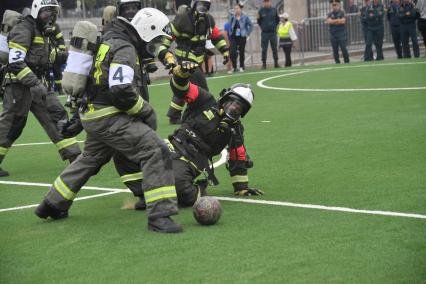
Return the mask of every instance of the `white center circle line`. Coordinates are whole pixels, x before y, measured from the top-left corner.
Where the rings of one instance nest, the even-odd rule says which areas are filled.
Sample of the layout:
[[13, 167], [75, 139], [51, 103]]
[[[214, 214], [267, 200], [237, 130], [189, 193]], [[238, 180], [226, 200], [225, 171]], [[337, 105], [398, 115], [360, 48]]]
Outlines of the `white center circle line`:
[[396, 63], [382, 64], [362, 65], [350, 66], [334, 67], [316, 68], [305, 70], [296, 71], [292, 73], [281, 74], [279, 75], [266, 78], [257, 82], [257, 86], [261, 88], [268, 89], [285, 91], [308, 92], [345, 92], [368, 91], [387, 91], [410, 90], [426, 90], [426, 86], [412, 87], [381, 88], [332, 88], [328, 89], [298, 88], [275, 87], [266, 85], [265, 82], [278, 78], [280, 78], [303, 74], [311, 72], [320, 71], [330, 70], [345, 69], [360, 68], [379, 67], [388, 66], [407, 65], [422, 64], [426, 64], [426, 62], [408, 62], [406, 63]]

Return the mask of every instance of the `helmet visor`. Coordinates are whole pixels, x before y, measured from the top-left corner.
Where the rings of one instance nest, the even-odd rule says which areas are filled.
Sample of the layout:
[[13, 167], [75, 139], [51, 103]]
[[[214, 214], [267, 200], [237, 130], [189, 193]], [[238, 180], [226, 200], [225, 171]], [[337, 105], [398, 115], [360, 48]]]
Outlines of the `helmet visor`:
[[45, 22], [52, 18], [56, 18], [54, 19], [56, 20], [58, 13], [59, 12], [57, 7], [49, 6], [51, 7], [45, 7], [39, 10], [38, 18]]
[[243, 112], [243, 107], [241, 103], [237, 101], [232, 100], [228, 100], [230, 101], [225, 102], [223, 106], [225, 115], [234, 122], [238, 121], [240, 119], [241, 115]]
[[197, 1], [195, 5], [195, 10], [200, 14], [204, 14], [208, 13], [210, 6], [210, 2], [201, 1]]
[[136, 14], [141, 8], [141, 4], [137, 2], [133, 2], [135, 3], [129, 3], [123, 4], [120, 8], [120, 13], [119, 15], [125, 18], [130, 21], [133, 19]]

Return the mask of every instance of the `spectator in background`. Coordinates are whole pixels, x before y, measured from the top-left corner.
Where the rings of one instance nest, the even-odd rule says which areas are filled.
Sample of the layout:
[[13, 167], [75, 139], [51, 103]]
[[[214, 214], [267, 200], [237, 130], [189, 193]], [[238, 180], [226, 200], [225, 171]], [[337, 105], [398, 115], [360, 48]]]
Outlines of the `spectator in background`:
[[348, 3], [348, 13], [358, 13], [359, 11], [358, 7], [356, 4], [355, 5], [353, 0], [349, 0]]
[[419, 16], [419, 14], [416, 9], [413, 3], [409, 0], [402, 0], [401, 7], [399, 11], [399, 17], [401, 24], [401, 37], [403, 50], [403, 54], [404, 58], [411, 58], [411, 55], [409, 43], [410, 38], [411, 38], [413, 49], [414, 56], [417, 58], [420, 56], [418, 40], [417, 41], [416, 21]]
[[346, 44], [347, 39], [346, 26], [346, 20], [344, 11], [341, 8], [340, 0], [333, 0], [329, 2], [332, 4], [332, 10], [327, 17], [326, 22], [330, 27], [330, 39], [333, 51], [334, 60], [336, 64], [340, 64], [339, 51], [340, 46], [345, 63], [350, 63], [349, 55]]
[[393, 43], [394, 43], [394, 47], [397, 54], [398, 59], [402, 59], [402, 47], [400, 25], [399, 14], [400, 4], [400, 0], [392, 0], [387, 10], [387, 18], [390, 24]]
[[418, 28], [420, 31], [422, 35], [425, 47], [426, 49], [426, 0], [418, 0], [416, 7], [418, 10], [420, 14], [420, 18], [418, 20]]
[[293, 27], [293, 25], [289, 19], [289, 15], [286, 13], [282, 13], [284, 14], [280, 15], [281, 22], [278, 27], [279, 45], [283, 49], [285, 56], [285, 67], [292, 67], [291, 53], [294, 41], [297, 40], [297, 37]]
[[230, 40], [230, 55], [233, 67], [234, 72], [238, 71], [237, 70], [237, 58], [239, 53], [240, 68], [239, 69], [240, 72], [244, 72], [245, 66], [244, 67], [245, 57], [245, 50], [247, 39], [250, 35], [253, 29], [253, 25], [249, 17], [241, 11], [243, 7], [240, 3], [234, 6], [234, 13], [231, 17], [230, 22], [231, 35]]
[[[368, 25], [367, 15], [368, 15], [367, 11], [370, 4], [370, 0], [364, 0], [364, 6], [361, 8], [360, 13], [361, 22], [364, 39], [365, 43], [367, 43]], [[372, 48], [370, 46], [370, 50], [366, 53], [370, 54], [373, 54]]]
[[258, 11], [258, 15], [257, 22], [259, 24], [261, 31], [261, 37], [262, 59], [262, 68], [266, 70], [267, 51], [269, 42], [270, 42], [274, 60], [274, 67], [279, 68], [278, 60], [277, 43], [277, 27], [279, 23], [279, 18], [277, 10], [272, 5], [270, 0], [263, 0], [263, 7]]
[[[229, 48], [230, 46], [230, 40], [231, 34], [230, 23], [228, 22], [227, 21], [224, 25], [223, 35], [228, 46]], [[227, 68], [227, 72], [228, 74], [232, 74], [233, 72], [232, 62], [230, 61], [228, 61], [226, 66]]]
[[365, 61], [370, 61], [374, 60], [372, 49], [373, 42], [377, 53], [376, 60], [384, 60], [383, 53], [384, 24], [383, 21], [385, 12], [384, 7], [380, 0], [373, 0], [373, 3], [368, 6], [366, 11], [367, 23], [367, 38], [365, 51], [364, 58]]
[[207, 40], [206, 43], [205, 48], [206, 50], [205, 55], [204, 62], [201, 66], [201, 68], [204, 74], [208, 76], [213, 76], [214, 72], [214, 67], [213, 56], [215, 55], [214, 52], [215, 47], [211, 41], [212, 40]]

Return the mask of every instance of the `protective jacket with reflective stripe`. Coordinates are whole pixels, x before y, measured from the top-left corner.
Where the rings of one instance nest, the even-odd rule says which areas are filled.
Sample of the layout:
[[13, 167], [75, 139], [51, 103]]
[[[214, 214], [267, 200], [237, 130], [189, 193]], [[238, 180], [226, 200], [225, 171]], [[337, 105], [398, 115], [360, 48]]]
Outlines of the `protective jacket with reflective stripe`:
[[178, 60], [178, 61], [187, 60], [199, 63], [204, 62], [206, 40], [211, 40], [215, 47], [222, 53], [228, 52], [228, 48], [223, 36], [216, 25], [213, 17], [209, 14], [202, 18], [195, 18], [193, 15], [192, 10], [185, 11], [187, 12], [177, 14], [171, 24], [172, 40], [165, 39], [162, 46], [158, 49], [158, 56], [161, 61], [164, 61], [164, 56], [170, 47], [174, 39], [177, 45], [175, 50], [175, 54]]
[[[113, 22], [110, 30], [102, 36], [99, 48], [95, 58], [90, 78], [88, 97], [90, 115], [90, 119], [97, 118], [119, 112], [119, 111], [126, 112], [130, 115], [145, 116], [152, 112], [152, 108], [145, 102], [137, 91], [135, 84], [137, 76], [136, 73], [141, 71], [136, 46], [136, 39], [132, 37], [126, 24], [119, 19]], [[109, 111], [110, 107], [114, 107], [115, 111]], [[104, 112], [101, 108], [107, 108]], [[94, 110], [93, 105], [96, 106]]]
[[13, 81], [19, 81], [26, 86], [29, 87], [39, 84], [39, 78], [45, 74], [49, 68], [49, 57], [50, 53], [49, 46], [49, 39], [38, 29], [35, 21], [31, 16], [27, 16], [20, 21], [10, 32], [8, 37], [9, 57], [8, 74], [5, 76]]

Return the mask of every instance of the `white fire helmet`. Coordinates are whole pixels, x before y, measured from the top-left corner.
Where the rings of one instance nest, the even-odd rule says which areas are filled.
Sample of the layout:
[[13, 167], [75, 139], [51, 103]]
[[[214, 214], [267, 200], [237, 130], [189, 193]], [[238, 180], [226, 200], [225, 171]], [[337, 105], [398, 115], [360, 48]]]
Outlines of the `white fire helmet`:
[[31, 7], [31, 15], [34, 19], [38, 19], [37, 18], [41, 9], [47, 7], [54, 7], [57, 9], [59, 9], [59, 4], [57, 0], [34, 0]]

